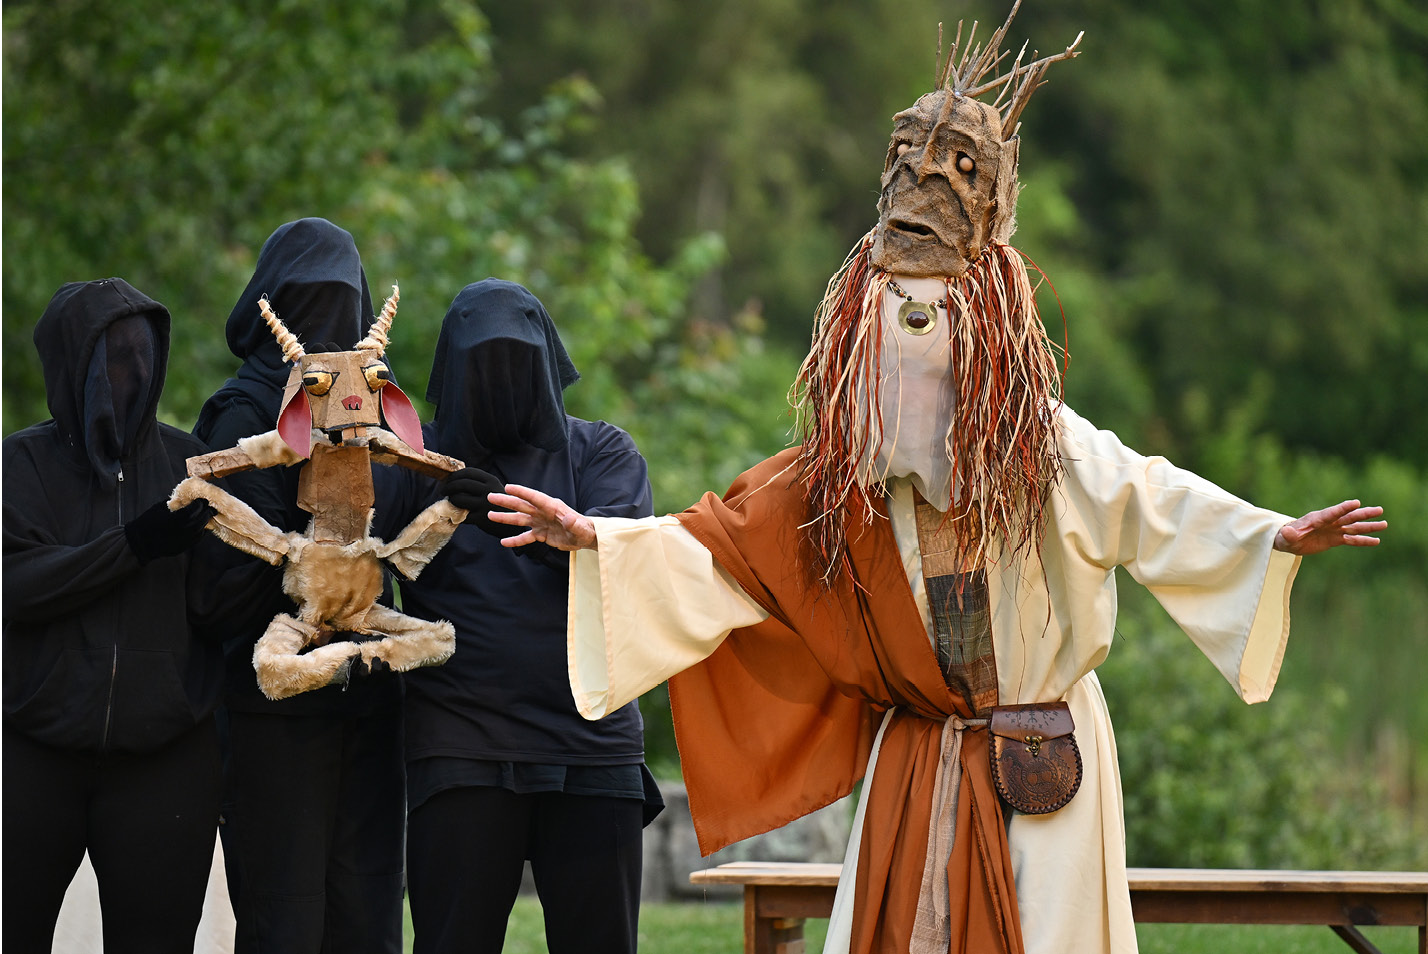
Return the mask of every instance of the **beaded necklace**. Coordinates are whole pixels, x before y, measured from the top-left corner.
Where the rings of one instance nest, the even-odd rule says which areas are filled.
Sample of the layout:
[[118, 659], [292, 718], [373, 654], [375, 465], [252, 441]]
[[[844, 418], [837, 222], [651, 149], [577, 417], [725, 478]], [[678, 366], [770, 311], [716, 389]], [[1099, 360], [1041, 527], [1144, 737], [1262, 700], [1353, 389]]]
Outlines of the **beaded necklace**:
[[946, 310], [948, 306], [948, 300], [945, 296], [940, 300], [932, 302], [922, 302], [915, 299], [902, 288], [890, 275], [887, 281], [888, 288], [895, 294], [904, 299], [903, 304], [899, 307], [898, 318], [900, 325], [908, 332], [915, 335], [924, 335], [931, 331], [936, 322], [936, 310], [940, 308]]

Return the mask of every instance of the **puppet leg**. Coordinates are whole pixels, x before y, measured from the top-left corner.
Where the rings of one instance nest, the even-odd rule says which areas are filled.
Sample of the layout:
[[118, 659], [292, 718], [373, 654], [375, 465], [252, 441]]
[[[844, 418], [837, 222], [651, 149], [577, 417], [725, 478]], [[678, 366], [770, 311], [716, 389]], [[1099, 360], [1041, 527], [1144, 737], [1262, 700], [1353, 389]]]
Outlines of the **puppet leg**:
[[254, 647], [253, 661], [259, 687], [267, 698], [278, 700], [331, 684], [346, 684], [351, 668], [359, 654], [357, 645], [349, 642], [336, 642], [299, 654], [302, 648], [317, 635], [319, 628], [286, 614], [278, 614]]
[[363, 632], [380, 635], [379, 639], [369, 640], [353, 646], [359, 650], [364, 663], [370, 666], [374, 659], [380, 659], [398, 673], [425, 666], [440, 665], [454, 653], [454, 628], [450, 622], [421, 620], [377, 604], [367, 613]]
[[208, 501], [217, 511], [206, 526], [226, 544], [274, 565], [279, 565], [292, 547], [286, 535], [271, 525], [246, 503], [201, 478], [189, 477], [176, 486], [169, 500], [169, 509], [176, 510], [199, 498]]

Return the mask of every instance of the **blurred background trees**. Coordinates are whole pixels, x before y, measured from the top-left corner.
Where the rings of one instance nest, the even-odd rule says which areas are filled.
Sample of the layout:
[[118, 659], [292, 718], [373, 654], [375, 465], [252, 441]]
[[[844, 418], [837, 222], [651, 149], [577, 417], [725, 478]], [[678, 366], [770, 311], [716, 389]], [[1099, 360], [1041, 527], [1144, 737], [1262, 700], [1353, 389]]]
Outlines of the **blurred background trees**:
[[[268, 232], [289, 218], [323, 214], [355, 234], [375, 295], [400, 280], [403, 298], [390, 355], [410, 395], [424, 392], [431, 344], [447, 303], [464, 284], [494, 274], [526, 283], [548, 306], [585, 378], [567, 394], [571, 412], [626, 426], [650, 460], [658, 508], [676, 511], [788, 442], [785, 394], [807, 342], [813, 307], [847, 251], [872, 224], [890, 117], [931, 86], [938, 21], [1000, 25], [1006, 5], [954, 0], [524, 0], [373, 0], [339, 7], [286, 0], [260, 6], [15, 0], [4, 7], [3, 277], [4, 431], [48, 416], [29, 334], [50, 295], [63, 281], [121, 275], [171, 307], [175, 341], [162, 417], [183, 428], [235, 364], [221, 330]], [[1428, 866], [1428, 329], [1428, 12], [1405, 0], [1134, 3], [1130, 0], [1031, 0], [1009, 34], [1049, 53], [1085, 30], [1082, 58], [1055, 66], [1023, 118], [1021, 225], [1015, 241], [1052, 279], [1041, 300], [1047, 325], [1070, 340], [1069, 402], [1143, 452], [1163, 454], [1259, 504], [1294, 514], [1355, 495], [1387, 507], [1393, 525], [1380, 549], [1314, 558], [1296, 584], [1294, 634], [1274, 700], [1246, 709], [1159, 610], [1126, 579], [1116, 652], [1100, 671], [1119, 731], [1133, 863]], [[672, 772], [677, 763], [660, 695], [646, 698], [652, 761]]]

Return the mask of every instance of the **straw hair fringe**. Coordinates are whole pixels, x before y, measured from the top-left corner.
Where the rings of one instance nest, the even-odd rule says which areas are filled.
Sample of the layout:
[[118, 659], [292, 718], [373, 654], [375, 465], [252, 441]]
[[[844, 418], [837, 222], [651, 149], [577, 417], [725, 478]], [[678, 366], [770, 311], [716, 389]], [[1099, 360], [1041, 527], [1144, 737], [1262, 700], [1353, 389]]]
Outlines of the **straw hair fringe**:
[[[1047, 495], [1062, 473], [1054, 435], [1054, 415], [1062, 397], [1056, 347], [1042, 326], [1023, 256], [1013, 247], [994, 243], [960, 280], [946, 282], [956, 406], [945, 444], [952, 467], [952, 501], [947, 515], [955, 531], [958, 561], [965, 566], [980, 566], [998, 553], [1007, 556], [1040, 543]], [[861, 239], [829, 284], [816, 313], [813, 343], [790, 393], [804, 438], [796, 465], [814, 516], [804, 527], [807, 547], [825, 582], [847, 564], [846, 540], [852, 513], [864, 525], [873, 519], [872, 493], [880, 496], [882, 479], [874, 460], [884, 432], [877, 386], [882, 340], [881, 304], [889, 276], [868, 264], [873, 232]]]

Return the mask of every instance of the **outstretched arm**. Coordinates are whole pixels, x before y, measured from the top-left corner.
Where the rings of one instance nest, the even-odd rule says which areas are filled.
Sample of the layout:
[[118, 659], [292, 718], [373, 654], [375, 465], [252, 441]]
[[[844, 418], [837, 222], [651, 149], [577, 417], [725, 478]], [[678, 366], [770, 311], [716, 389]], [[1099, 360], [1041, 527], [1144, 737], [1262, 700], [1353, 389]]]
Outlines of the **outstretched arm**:
[[507, 510], [492, 510], [488, 517], [494, 522], [527, 528], [525, 532], [502, 539], [502, 546], [516, 547], [539, 541], [561, 550], [593, 549], [596, 545], [596, 531], [590, 519], [579, 513], [560, 500], [524, 486], [507, 484], [504, 493], [492, 493], [487, 496], [490, 503]]
[[1309, 513], [1281, 528], [1277, 534], [1274, 543], [1274, 549], [1301, 556], [1315, 554], [1340, 545], [1357, 546], [1374, 546], [1380, 543], [1379, 537], [1373, 535], [1387, 528], [1387, 521], [1374, 519], [1382, 516], [1384, 510], [1378, 506], [1362, 507], [1359, 500], [1347, 500], [1334, 506]]

